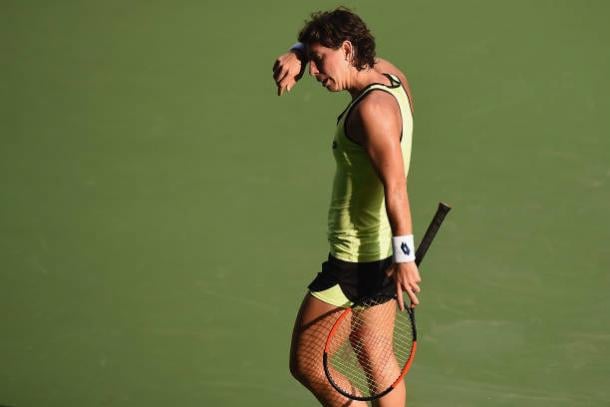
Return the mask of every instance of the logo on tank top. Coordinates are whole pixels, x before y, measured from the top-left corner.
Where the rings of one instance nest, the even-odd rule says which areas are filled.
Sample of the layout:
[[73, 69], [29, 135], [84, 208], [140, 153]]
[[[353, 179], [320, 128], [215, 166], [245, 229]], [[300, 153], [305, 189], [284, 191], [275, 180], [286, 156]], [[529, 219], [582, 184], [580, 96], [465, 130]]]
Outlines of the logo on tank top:
[[408, 243], [403, 242], [401, 245], [401, 249], [405, 255], [409, 255], [410, 254], [410, 250], [407, 244]]
[[334, 140], [333, 139], [332, 148], [333, 150], [337, 148], [337, 146], [338, 146], [336, 141]]

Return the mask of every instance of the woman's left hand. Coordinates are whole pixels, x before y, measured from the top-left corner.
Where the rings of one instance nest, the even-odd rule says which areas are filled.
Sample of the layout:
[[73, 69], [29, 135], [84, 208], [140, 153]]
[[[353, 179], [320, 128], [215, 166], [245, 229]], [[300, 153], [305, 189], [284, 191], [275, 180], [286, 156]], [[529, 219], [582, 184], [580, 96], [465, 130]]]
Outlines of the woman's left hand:
[[421, 291], [419, 284], [421, 280], [417, 265], [413, 262], [408, 262], [406, 263], [395, 263], [390, 269], [388, 275], [394, 280], [396, 288], [396, 293], [400, 309], [404, 310], [403, 292], [407, 293], [410, 299], [411, 307], [414, 307], [420, 303], [416, 295]]

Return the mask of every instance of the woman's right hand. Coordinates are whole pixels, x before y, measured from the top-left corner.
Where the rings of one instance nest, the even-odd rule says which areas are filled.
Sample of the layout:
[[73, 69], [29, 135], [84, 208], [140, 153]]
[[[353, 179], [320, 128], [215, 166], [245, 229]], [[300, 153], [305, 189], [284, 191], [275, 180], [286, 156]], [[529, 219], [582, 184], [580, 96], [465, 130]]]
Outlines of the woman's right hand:
[[306, 62], [304, 62], [302, 57], [298, 55], [296, 51], [290, 51], [278, 57], [275, 62], [273, 68], [273, 77], [276, 83], [278, 90], [278, 97], [285, 93], [283, 92], [290, 91], [296, 83], [302, 76], [305, 68]]

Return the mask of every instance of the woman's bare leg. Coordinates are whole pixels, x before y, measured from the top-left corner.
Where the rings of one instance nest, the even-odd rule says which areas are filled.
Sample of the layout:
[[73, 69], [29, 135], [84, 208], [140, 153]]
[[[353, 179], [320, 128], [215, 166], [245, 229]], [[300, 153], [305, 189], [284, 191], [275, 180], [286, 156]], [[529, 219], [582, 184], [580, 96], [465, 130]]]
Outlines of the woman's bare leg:
[[[389, 387], [400, 374], [401, 367], [391, 351], [393, 347], [393, 337], [396, 307], [395, 302], [392, 301], [379, 305], [362, 312], [363, 324], [354, 334], [353, 340], [358, 340], [359, 335], [363, 338], [376, 338], [375, 342], [363, 341], [361, 365], [371, 374], [371, 379], [380, 387], [370, 391], [381, 391]], [[404, 407], [406, 403], [406, 388], [403, 380], [392, 391], [385, 396], [373, 402], [373, 407]]]
[[314, 297], [310, 294], [307, 294], [301, 306], [294, 325], [290, 355], [290, 370], [293, 376], [313, 393], [323, 406], [332, 407], [364, 407], [368, 405], [364, 402], [351, 400], [343, 396], [332, 387], [325, 375], [323, 365], [323, 353], [326, 339], [331, 328], [343, 309], [326, 303]]

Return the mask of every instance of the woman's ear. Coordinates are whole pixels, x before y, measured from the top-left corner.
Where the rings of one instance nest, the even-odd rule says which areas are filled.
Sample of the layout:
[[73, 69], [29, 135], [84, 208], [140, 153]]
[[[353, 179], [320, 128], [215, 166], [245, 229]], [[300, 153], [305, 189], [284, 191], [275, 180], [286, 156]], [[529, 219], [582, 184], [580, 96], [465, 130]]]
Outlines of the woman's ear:
[[342, 43], [342, 48], [344, 52], [345, 57], [345, 61], [349, 62], [350, 64], [353, 62], [354, 56], [354, 48], [352, 43], [348, 40], [347, 40]]

